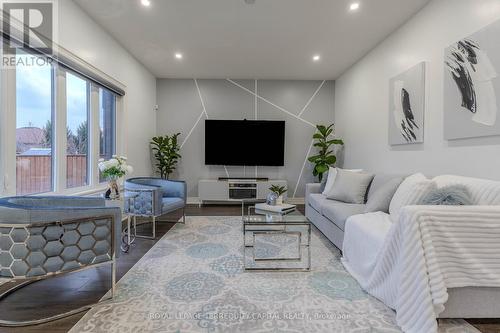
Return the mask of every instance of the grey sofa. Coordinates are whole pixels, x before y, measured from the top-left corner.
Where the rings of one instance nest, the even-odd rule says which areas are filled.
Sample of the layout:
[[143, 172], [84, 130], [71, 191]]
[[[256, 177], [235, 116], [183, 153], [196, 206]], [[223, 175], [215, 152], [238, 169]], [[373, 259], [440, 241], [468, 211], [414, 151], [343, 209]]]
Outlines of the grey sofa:
[[[365, 205], [354, 205], [326, 199], [321, 193], [321, 183], [306, 184], [306, 216], [336, 247], [342, 250], [346, 220], [352, 215], [364, 213]], [[500, 314], [499, 300], [500, 296], [500, 289], [489, 287], [461, 287], [461, 288], [448, 288], [448, 300], [445, 305], [445, 309], [438, 318], [498, 318]], [[489, 183], [493, 181], [468, 179], [467, 182], [476, 183], [477, 188], [473, 190], [475, 199], [482, 198], [476, 205], [498, 205], [500, 196], [491, 193], [497, 187]], [[384, 184], [394, 178], [406, 177], [404, 175], [376, 175], [367, 193], [367, 200]], [[465, 178], [461, 178], [455, 182], [462, 184]]]
[[[363, 214], [365, 211], [365, 204], [351, 204], [327, 199], [321, 192], [321, 184], [317, 183], [306, 184], [306, 191], [305, 206], [306, 216], [336, 247], [342, 250], [346, 220], [352, 215]], [[379, 174], [375, 176], [367, 192], [365, 203], [373, 193], [392, 178], [402, 177], [402, 175]]]

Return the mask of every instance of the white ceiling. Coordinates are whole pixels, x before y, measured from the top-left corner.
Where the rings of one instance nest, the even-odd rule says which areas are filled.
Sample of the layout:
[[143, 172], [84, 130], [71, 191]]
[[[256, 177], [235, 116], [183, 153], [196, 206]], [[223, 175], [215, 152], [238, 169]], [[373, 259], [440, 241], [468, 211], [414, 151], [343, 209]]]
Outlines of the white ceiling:
[[[335, 79], [424, 6], [430, 0], [255, 0], [255, 4], [246, 4], [244, 0], [151, 0], [151, 7], [141, 6], [140, 0], [75, 0], [87, 13], [113, 36], [157, 77], [167, 78], [312, 79]], [[357, 12], [349, 12], [349, 4], [356, 1], [362, 5]], [[173, 55], [177, 52], [183, 52], [183, 60], [177, 60]], [[312, 61], [313, 54], [321, 54], [321, 60], [317, 62]]]

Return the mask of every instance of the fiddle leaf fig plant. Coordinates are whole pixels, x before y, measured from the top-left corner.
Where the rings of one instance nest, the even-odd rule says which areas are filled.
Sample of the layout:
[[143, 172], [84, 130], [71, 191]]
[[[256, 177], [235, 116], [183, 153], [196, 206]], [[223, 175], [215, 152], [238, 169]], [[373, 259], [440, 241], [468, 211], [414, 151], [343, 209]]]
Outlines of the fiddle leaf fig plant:
[[318, 154], [308, 158], [309, 162], [314, 163], [313, 175], [318, 178], [321, 183], [323, 178], [323, 174], [328, 171], [330, 166], [334, 166], [337, 160], [336, 156], [331, 148], [332, 146], [337, 145], [344, 145], [344, 142], [340, 139], [333, 139], [334, 129], [334, 124], [330, 124], [329, 126], [320, 125], [316, 125], [317, 131], [313, 136], [314, 141], [315, 139], [314, 147], [318, 148]]
[[169, 135], [153, 137], [150, 143], [156, 162], [156, 169], [160, 176], [164, 179], [169, 179], [170, 174], [176, 169], [177, 160], [182, 157], [179, 153], [180, 147], [178, 141], [178, 137], [181, 133], [177, 133], [170, 136]]

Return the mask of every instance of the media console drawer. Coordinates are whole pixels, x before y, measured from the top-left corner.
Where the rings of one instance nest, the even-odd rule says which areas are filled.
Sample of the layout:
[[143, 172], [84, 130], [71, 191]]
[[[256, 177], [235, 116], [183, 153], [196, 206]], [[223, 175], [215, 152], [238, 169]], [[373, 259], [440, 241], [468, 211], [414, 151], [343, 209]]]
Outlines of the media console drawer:
[[215, 202], [234, 201], [245, 199], [254, 199], [265, 200], [269, 191], [269, 187], [272, 185], [287, 186], [287, 180], [271, 180], [265, 181], [244, 179], [240, 180], [236, 179], [229, 179], [227, 180], [199, 180], [198, 189], [199, 199], [201, 203]]

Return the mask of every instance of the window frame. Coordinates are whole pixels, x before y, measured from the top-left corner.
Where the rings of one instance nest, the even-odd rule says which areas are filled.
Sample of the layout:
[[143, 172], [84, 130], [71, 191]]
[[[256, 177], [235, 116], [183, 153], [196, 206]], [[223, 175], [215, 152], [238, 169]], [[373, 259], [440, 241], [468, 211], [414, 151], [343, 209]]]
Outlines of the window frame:
[[[99, 158], [99, 132], [100, 128], [99, 117], [100, 112], [99, 93], [100, 88], [110, 91], [115, 95], [115, 119], [114, 138], [116, 154], [124, 154], [121, 130], [123, 107], [123, 97], [83, 76], [71, 69], [54, 62], [53, 67], [53, 85], [52, 89], [53, 107], [53, 132], [52, 191], [33, 195], [84, 195], [96, 193], [104, 189], [107, 184], [99, 182], [99, 171], [97, 166]], [[89, 145], [87, 161], [88, 174], [87, 185], [79, 187], [67, 188], [67, 160], [66, 156], [67, 142], [66, 128], [67, 120], [67, 94], [66, 75], [67, 71], [88, 83], [87, 95], [88, 97]], [[0, 162], [0, 196], [16, 196], [16, 113], [17, 109], [16, 100], [16, 69], [8, 68], [0, 72], [0, 151], [2, 158]], [[91, 66], [81, 61], [85, 65], [90, 69], [97, 70]], [[99, 71], [98, 75], [105, 75]]]
[[[114, 109], [114, 113], [112, 116], [112, 120], [114, 127], [111, 134], [112, 136], [112, 149], [111, 156], [117, 154], [118, 146], [117, 139], [118, 141], [118, 125], [117, 127], [118, 119], [118, 115], [116, 111], [118, 102], [118, 96], [108, 89], [101, 86], [97, 86], [97, 101], [98, 105], [97, 122], [97, 131], [96, 135], [97, 143], [97, 154], [98, 158], [103, 158], [101, 154], [101, 136], [100, 138], [101, 130], [101, 125], [100, 121], [101, 117], [101, 106], [102, 108], [101, 99], [101, 90], [103, 91], [105, 90], [111, 93], [114, 98], [114, 103], [113, 101]], [[102, 180], [101, 173], [99, 170], [97, 170], [96, 183], [101, 184], [106, 183], [106, 180]], [[105, 132], [105, 125], [104, 128], [103, 132]]]

